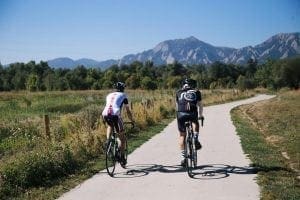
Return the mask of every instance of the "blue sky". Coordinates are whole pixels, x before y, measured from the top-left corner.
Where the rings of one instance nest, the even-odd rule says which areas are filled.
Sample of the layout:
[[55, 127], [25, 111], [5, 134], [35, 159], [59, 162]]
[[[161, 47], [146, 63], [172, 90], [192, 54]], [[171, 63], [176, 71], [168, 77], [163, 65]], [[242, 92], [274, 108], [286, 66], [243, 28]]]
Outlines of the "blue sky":
[[73, 59], [90, 58], [101, 61], [112, 58], [117, 59], [127, 54], [140, 52], [152, 48], [163, 40], [184, 38], [194, 36], [198, 39], [216, 46], [224, 46], [238, 48], [246, 46], [259, 44], [277, 33], [300, 32], [300, 0], [144, 0], [24, 0], [0, 0], [0, 63], [5, 64], [13, 62], [27, 62], [31, 60], [39, 61], [52, 59], [58, 57], [69, 57]]

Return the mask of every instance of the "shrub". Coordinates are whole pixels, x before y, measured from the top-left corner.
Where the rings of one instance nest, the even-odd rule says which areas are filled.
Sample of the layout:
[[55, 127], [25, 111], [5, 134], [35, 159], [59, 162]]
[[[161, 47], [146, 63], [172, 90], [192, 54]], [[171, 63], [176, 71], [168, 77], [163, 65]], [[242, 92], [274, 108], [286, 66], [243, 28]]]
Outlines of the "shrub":
[[76, 161], [71, 151], [68, 147], [54, 147], [50, 146], [42, 150], [43, 149], [36, 150], [28, 153], [22, 154], [18, 156], [11, 161], [5, 164], [1, 170], [1, 175], [2, 183], [6, 187], [0, 189], [0, 193], [6, 193], [9, 191], [14, 192], [32, 187], [36, 187], [49, 185], [56, 179], [67, 175], [75, 172], [79, 165], [78, 161]]
[[10, 136], [10, 128], [8, 127], [4, 127], [3, 125], [3, 128], [0, 124], [0, 141], [9, 136]]
[[159, 110], [162, 117], [162, 118], [166, 118], [169, 114], [169, 113], [166, 107], [162, 105], [160, 105]]
[[96, 128], [98, 120], [101, 118], [102, 110], [99, 106], [93, 105], [92, 105], [88, 107], [83, 109], [80, 113], [79, 116], [80, 119], [81, 117], [81, 125], [87, 129], [88, 130], [92, 129], [93, 131]]
[[251, 89], [255, 88], [255, 83], [253, 79], [245, 77], [245, 76], [240, 75], [237, 80], [237, 86], [239, 89], [239, 90], [243, 91], [247, 89]]

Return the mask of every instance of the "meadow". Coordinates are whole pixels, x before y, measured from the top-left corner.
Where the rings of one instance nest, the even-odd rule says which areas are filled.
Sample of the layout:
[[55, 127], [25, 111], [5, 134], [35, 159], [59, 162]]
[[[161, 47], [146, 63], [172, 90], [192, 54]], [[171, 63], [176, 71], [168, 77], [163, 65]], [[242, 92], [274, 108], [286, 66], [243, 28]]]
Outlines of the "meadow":
[[264, 200], [295, 200], [300, 198], [300, 95], [299, 90], [293, 91], [280, 91], [275, 98], [270, 100], [242, 106], [237, 108], [232, 111], [232, 117], [238, 133], [241, 138], [242, 147], [251, 160], [253, 166], [256, 170], [258, 174], [258, 183], [261, 189], [261, 199]]
[[[101, 118], [101, 112], [104, 105], [105, 97], [109, 90], [89, 90], [84, 91], [44, 92], [6, 92], [0, 93], [0, 199], [19, 198], [35, 198], [42, 199], [55, 198], [60, 193], [65, 191], [67, 187], [56, 189], [54, 193], [44, 197], [45, 193], [71, 177], [78, 176], [79, 172], [86, 171], [85, 179], [100, 170], [103, 166], [98, 167], [95, 171], [87, 169], [95, 167], [89, 164], [103, 160], [103, 144], [105, 140], [105, 126]], [[152, 136], [145, 137], [147, 131], [152, 131], [151, 135], [158, 133], [168, 122], [175, 118], [175, 103], [174, 98], [175, 90], [158, 90], [154, 91], [136, 90], [127, 90], [136, 125], [135, 129], [129, 132], [129, 144], [131, 151]], [[249, 91], [241, 92], [234, 90], [202, 90], [204, 105], [222, 103], [252, 96], [260, 91]], [[51, 131], [47, 134], [45, 130], [45, 114], [50, 118], [49, 126]], [[79, 182], [75, 177], [76, 180], [70, 187]], [[124, 115], [125, 121], [129, 119]]]

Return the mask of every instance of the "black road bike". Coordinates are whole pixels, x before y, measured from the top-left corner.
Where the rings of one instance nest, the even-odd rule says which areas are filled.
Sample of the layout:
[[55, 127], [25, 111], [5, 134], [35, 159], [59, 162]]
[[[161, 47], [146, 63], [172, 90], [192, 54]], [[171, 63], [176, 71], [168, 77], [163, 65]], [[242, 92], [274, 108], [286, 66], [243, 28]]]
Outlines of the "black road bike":
[[[116, 163], [121, 161], [121, 152], [120, 148], [121, 142], [119, 138], [118, 139], [118, 134], [116, 131], [115, 127], [113, 125], [112, 132], [106, 143], [105, 151], [106, 167], [107, 173], [112, 177], [114, 176], [115, 166], [116, 168]], [[127, 163], [128, 149], [127, 135], [125, 130], [124, 136], [125, 134], [125, 138], [124, 140], [125, 144], [124, 147], [124, 151], [125, 163]], [[124, 122], [124, 124], [130, 124], [132, 129], [133, 127], [134, 129], [134, 123], [132, 122]], [[124, 168], [126, 167], [124, 165], [120, 165]]]
[[[192, 178], [193, 176], [193, 172], [191, 171], [197, 167], [197, 151], [195, 145], [195, 141], [193, 129], [191, 121], [186, 121], [188, 122], [185, 122], [186, 131], [185, 144], [185, 149], [186, 169], [189, 176], [190, 177]], [[203, 126], [203, 122], [204, 118], [201, 118], [201, 126]]]

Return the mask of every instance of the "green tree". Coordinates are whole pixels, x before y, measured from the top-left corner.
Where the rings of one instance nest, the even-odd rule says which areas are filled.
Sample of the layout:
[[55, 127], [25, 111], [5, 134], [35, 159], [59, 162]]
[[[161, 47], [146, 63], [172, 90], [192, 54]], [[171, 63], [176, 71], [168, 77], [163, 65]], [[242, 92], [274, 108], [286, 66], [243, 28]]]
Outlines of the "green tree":
[[187, 69], [180, 63], [176, 61], [172, 64], [169, 64], [167, 67], [168, 72], [169, 70], [169, 75], [172, 76], [186, 76], [187, 74]]
[[283, 63], [281, 67], [283, 68], [282, 71], [282, 78], [286, 86], [293, 89], [298, 89], [300, 85], [300, 57], [298, 57], [296, 58], [289, 59], [284, 63]]
[[81, 90], [88, 89], [88, 86], [86, 82], [87, 70], [84, 66], [78, 66], [71, 71], [67, 72], [65, 76], [68, 81], [68, 82], [70, 89], [75, 90]]
[[54, 71], [55, 77], [54, 90], [58, 90], [63, 91], [69, 89], [70, 89], [69, 83], [67, 78], [66, 77], [68, 73], [69, 72], [72, 70], [68, 69], [63, 69], [59, 68]]
[[141, 87], [144, 89], [149, 90], [153, 90], [157, 89], [157, 85], [153, 80], [152, 82], [151, 78], [146, 76], [147, 77], [144, 77], [141, 81]]
[[126, 84], [128, 88], [135, 89], [139, 88], [140, 86], [140, 81], [139, 77], [134, 74], [127, 78], [126, 82], [125, 80], [125, 84]]
[[167, 78], [166, 85], [167, 87], [172, 89], [179, 88], [181, 87], [181, 83], [183, 78], [180, 76], [171, 76]]
[[26, 80], [27, 76], [26, 72], [19, 70], [18, 70], [15, 75], [12, 79], [12, 83], [14, 88], [14, 90], [22, 90], [26, 89]]
[[246, 76], [250, 78], [251, 76], [252, 78], [257, 70], [258, 63], [257, 60], [256, 60], [252, 58], [251, 58], [247, 61], [246, 70]]
[[273, 61], [270, 60], [265, 63], [259, 66], [258, 67], [256, 72], [254, 76], [254, 78], [258, 86], [265, 87], [263, 88], [269, 87], [273, 87], [272, 69]]
[[237, 80], [237, 86], [239, 90], [243, 91], [247, 89], [251, 89], [255, 88], [255, 84], [253, 79], [245, 77], [246, 76], [240, 75]]
[[55, 89], [55, 84], [57, 80], [56, 79], [54, 72], [50, 70], [49, 69], [46, 73], [45, 71], [45, 77], [43, 79], [43, 85], [47, 91], [51, 91]]
[[68, 81], [65, 77], [59, 77], [55, 83], [54, 85], [54, 89], [57, 90], [62, 91], [70, 89], [70, 87]]
[[98, 89], [102, 88], [97, 84], [101, 82], [98, 82], [99, 78], [100, 79], [101, 74], [101, 70], [93, 68], [89, 68], [91, 69], [88, 69], [86, 79], [86, 83], [88, 88], [91, 89], [91, 88], [96, 89], [96, 88]]
[[112, 88], [113, 84], [118, 81], [117, 74], [116, 75], [116, 70], [114, 69], [108, 68], [110, 69], [108, 69], [104, 72], [103, 81], [103, 88]]
[[30, 74], [28, 78], [27, 77], [26, 86], [27, 90], [32, 91], [38, 91], [39, 87], [38, 89], [38, 76], [35, 74]]

